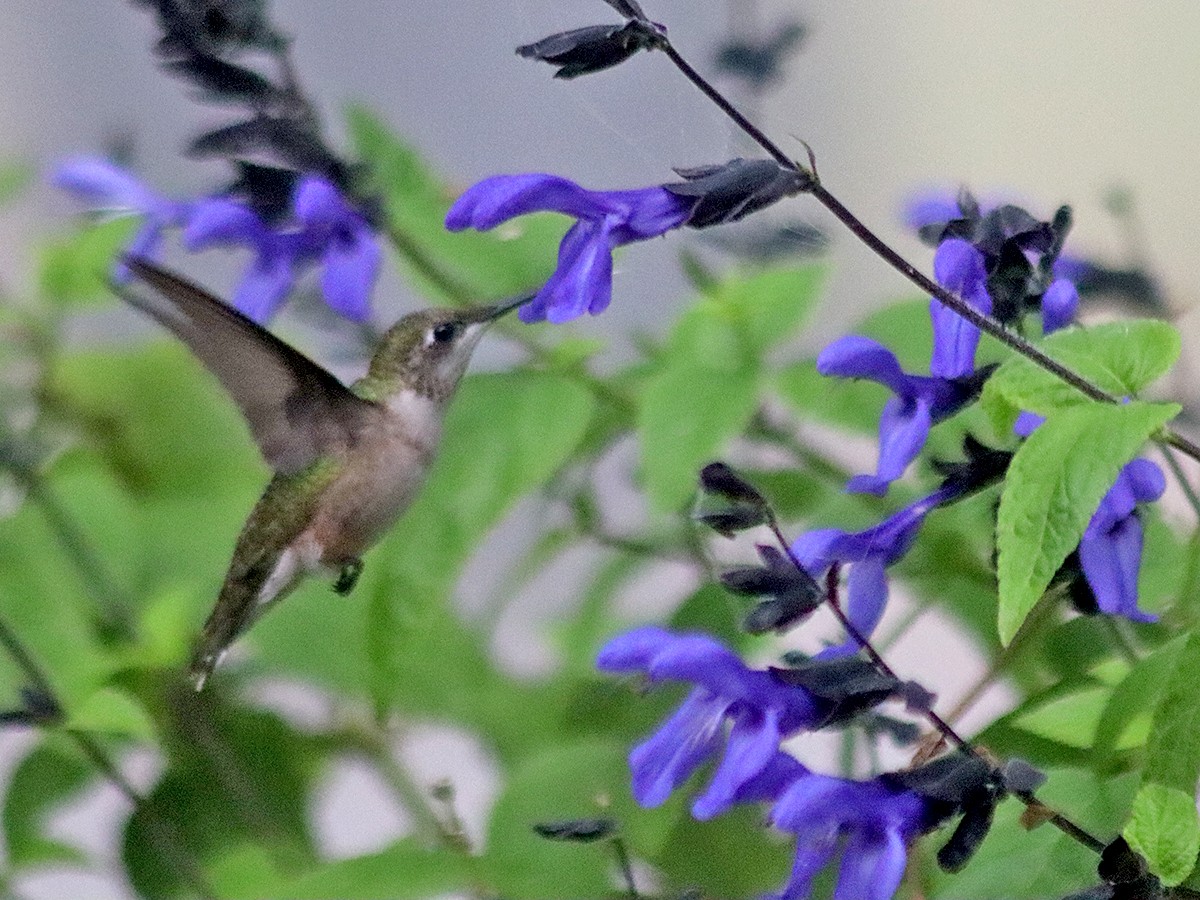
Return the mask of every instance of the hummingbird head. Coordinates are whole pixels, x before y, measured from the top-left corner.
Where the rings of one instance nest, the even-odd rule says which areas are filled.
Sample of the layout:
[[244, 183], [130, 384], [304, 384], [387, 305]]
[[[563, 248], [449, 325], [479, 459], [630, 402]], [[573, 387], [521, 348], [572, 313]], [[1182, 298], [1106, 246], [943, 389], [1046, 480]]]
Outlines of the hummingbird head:
[[473, 351], [487, 328], [500, 317], [530, 300], [528, 295], [515, 300], [488, 306], [471, 306], [452, 309], [430, 308], [405, 315], [386, 332], [371, 361], [365, 381], [377, 386], [376, 392], [383, 395], [409, 389], [438, 402], [449, 399], [466, 369]]

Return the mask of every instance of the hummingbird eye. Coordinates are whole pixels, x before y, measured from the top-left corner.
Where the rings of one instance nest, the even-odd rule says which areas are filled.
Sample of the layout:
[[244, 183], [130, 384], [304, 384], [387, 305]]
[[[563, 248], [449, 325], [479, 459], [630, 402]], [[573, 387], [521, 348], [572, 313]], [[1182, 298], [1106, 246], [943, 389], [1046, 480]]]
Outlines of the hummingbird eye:
[[448, 322], [437, 325], [433, 328], [431, 334], [433, 342], [444, 344], [449, 343], [458, 335], [459, 328], [458, 323]]

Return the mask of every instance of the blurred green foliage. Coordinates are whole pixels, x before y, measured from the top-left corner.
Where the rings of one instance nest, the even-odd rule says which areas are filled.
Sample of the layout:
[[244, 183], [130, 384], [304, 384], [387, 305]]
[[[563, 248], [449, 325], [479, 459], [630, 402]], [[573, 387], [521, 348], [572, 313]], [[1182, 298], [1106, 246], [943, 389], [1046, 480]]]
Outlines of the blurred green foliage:
[[[697, 468], [728, 456], [768, 495], [789, 528], [870, 525], [932, 482], [924, 468], [883, 499], [844, 495], [845, 464], [810, 435], [872, 441], [886, 393], [878, 386], [821, 379], [796, 342], [819, 303], [825, 272], [817, 263], [733, 270], [708, 278], [640, 357], [601, 375], [590, 365], [600, 345], [568, 329], [514, 327], [501, 333], [526, 353], [509, 372], [469, 375], [447, 419], [443, 451], [417, 504], [367, 558], [362, 580], [346, 599], [314, 580], [265, 618], [199, 696], [183, 679], [180, 666], [217, 590], [238, 530], [268, 475], [234, 406], [183, 347], [162, 339], [119, 345], [64, 344], [65, 325], [111, 303], [100, 276], [128, 232], [116, 223], [55, 239], [42, 256], [38, 298], [4, 310], [0, 380], [10, 415], [0, 418], [0, 460], [10, 501], [0, 522], [0, 618], [33, 656], [62, 708], [19, 762], [3, 795], [4, 885], [49, 864], [98, 865], [48, 828], [55, 812], [113, 773], [99, 763], [149, 749], [160, 764], [123, 825], [122, 864], [140, 896], [415, 898], [449, 893], [563, 900], [620, 894], [609, 846], [550, 843], [533, 834], [535, 822], [602, 815], [615, 819], [630, 854], [656, 871], [664, 897], [695, 886], [706, 896], [751, 896], [784, 882], [791, 850], [748, 807], [703, 824], [691, 818], [683, 792], [658, 810], [637, 809], [629, 793], [626, 754], [676, 699], [670, 690], [645, 697], [591, 669], [598, 644], [629, 623], [626, 593], [663, 562], [685, 566], [698, 587], [669, 616], [672, 627], [707, 630], [749, 650], [766, 647], [735, 630], [746, 603], [713, 583], [715, 541], [687, 521]], [[1196, 621], [1181, 598], [1195, 577], [1196, 550], [1160, 520], [1149, 522], [1145, 590], [1179, 624], [1136, 629], [1140, 660], [1128, 661], [1129, 642], [1092, 619], [1067, 618], [1043, 588], [1116, 470], [1172, 410], [1133, 404], [1081, 413], [1088, 420], [1048, 450], [1026, 443], [1001, 506], [1001, 558], [1022, 561], [1026, 586], [996, 634], [997, 591], [992, 559], [995, 489], [933, 514], [915, 548], [895, 570], [920, 611], [949, 619], [1016, 693], [1016, 707], [982, 732], [992, 749], [1056, 767], [1045, 795], [1101, 834], [1115, 835], [1126, 819], [1143, 766], [1178, 757], [1179, 739], [1167, 725], [1200, 710], [1200, 694], [1183, 674], [1195, 640], [1173, 636]], [[359, 108], [349, 118], [366, 185], [382, 197], [397, 264], [433, 303], [500, 296], [535, 287], [552, 269], [562, 222], [542, 216], [495, 234], [446, 235], [440, 224], [454, 191], [380, 121]], [[940, 898], [1057, 896], [1093, 881], [1095, 858], [1048, 827], [1027, 835], [1009, 803], [977, 859], [958, 877], [936, 875], [928, 841], [914, 854], [910, 884]], [[331, 765], [348, 754], [373, 766], [415, 823], [412, 832], [379, 851], [346, 859], [325, 859], [313, 833], [314, 790]], [[496, 764], [500, 789], [478, 847], [457, 831], [452, 802], [411, 781], [397, 753], [398, 734], [416, 723], [446, 724], [473, 736]], [[596, 562], [575, 596], [546, 598], [563, 611], [546, 630], [558, 663], [539, 677], [513, 674], [493, 652], [500, 618], [522, 586], [581, 548]], [[1111, 354], [1120, 384], [1137, 391], [1170, 363], [1174, 334], [1142, 324], [1129, 331], [1059, 339], [1065, 353]], [[928, 364], [930, 341], [925, 301], [912, 301], [871, 316], [860, 332], [887, 342], [910, 370]], [[256, 703], [253, 687], [264, 678], [298, 682], [329, 702], [322, 722], [299, 724]], [[1008, 363], [987, 398], [994, 422], [1037, 395], [1054, 409], [1057, 388]], [[987, 417], [977, 408], [934, 429], [932, 453], [952, 457], [964, 432], [986, 433]], [[498, 528], [525, 553], [506, 573], [474, 559]], [[1107, 438], [1105, 464], [1077, 485], [1069, 443]], [[28, 674], [0, 654], [0, 704], [18, 708]], [[486, 615], [464, 616], [455, 599], [468, 570], [489, 598]], [[635, 514], [610, 502], [615, 477], [648, 500]], [[1039, 509], [1059, 517], [1037, 534], [1011, 523]], [[1170, 787], [1197, 775], [1194, 740]], [[632, 441], [637, 464], [611, 467]], [[952, 671], [933, 690], [965, 688]], [[538, 515], [508, 518], [535, 504]]]

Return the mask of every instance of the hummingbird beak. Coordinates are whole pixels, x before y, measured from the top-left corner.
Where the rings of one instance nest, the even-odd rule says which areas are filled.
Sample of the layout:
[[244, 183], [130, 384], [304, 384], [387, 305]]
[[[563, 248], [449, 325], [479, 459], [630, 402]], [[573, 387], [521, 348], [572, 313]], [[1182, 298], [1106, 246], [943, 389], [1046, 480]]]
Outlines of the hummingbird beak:
[[496, 320], [515, 309], [533, 300], [536, 296], [536, 292], [522, 295], [515, 299], [503, 302], [492, 307], [486, 316], [486, 321], [490, 322]]

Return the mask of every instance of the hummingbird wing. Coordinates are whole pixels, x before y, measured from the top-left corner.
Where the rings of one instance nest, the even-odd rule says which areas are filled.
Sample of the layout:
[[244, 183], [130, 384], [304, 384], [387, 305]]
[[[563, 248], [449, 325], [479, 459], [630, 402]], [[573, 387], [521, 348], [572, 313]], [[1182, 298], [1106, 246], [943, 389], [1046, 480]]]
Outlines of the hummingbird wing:
[[268, 465], [283, 474], [299, 472], [323, 454], [353, 444], [360, 427], [379, 412], [377, 406], [353, 393], [328, 371], [217, 298], [192, 283], [145, 260], [131, 257], [124, 261], [133, 274], [155, 291], [153, 297], [119, 286], [115, 290], [126, 300], [174, 332], [222, 383], [244, 415]]

